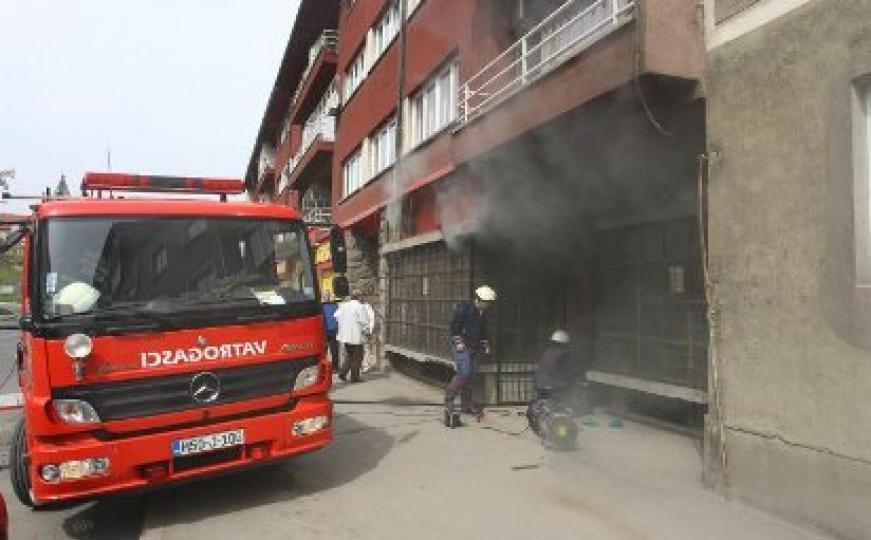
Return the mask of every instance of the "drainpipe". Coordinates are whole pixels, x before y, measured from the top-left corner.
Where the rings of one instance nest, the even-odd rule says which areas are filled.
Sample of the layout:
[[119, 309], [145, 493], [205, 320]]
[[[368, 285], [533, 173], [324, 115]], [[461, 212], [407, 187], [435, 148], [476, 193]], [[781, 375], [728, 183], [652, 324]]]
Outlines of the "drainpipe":
[[[401, 197], [397, 196], [400, 191], [401, 169], [403, 161], [402, 155], [404, 135], [404, 125], [403, 94], [406, 64], [406, 31], [407, 19], [406, 0], [398, 0], [400, 21], [399, 34], [397, 38], [398, 54], [396, 109], [395, 116], [396, 120], [395, 153], [396, 158], [390, 179], [391, 185], [389, 196], [381, 222], [381, 230], [379, 236], [378, 287], [380, 311], [376, 318], [380, 316], [381, 324], [378, 332], [376, 348], [377, 363], [380, 371], [384, 371], [386, 367], [385, 349], [387, 334], [386, 328], [389, 279], [389, 270], [387, 258], [381, 251], [382, 246], [396, 237], [396, 224], [401, 221]], [[388, 219], [390, 212], [398, 212], [398, 218], [392, 219], [393, 223]]]

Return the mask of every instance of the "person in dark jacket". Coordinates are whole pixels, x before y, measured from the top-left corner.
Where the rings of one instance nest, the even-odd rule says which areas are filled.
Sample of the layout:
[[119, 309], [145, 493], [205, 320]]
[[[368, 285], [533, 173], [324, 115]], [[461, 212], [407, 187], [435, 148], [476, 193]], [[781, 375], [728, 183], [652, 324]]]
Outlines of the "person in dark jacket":
[[338, 322], [334, 316], [338, 306], [329, 293], [325, 292], [323, 296], [323, 300], [322, 304], [324, 317], [325, 321], [326, 337], [330, 355], [333, 373], [338, 373], [339, 367], [339, 343], [337, 339], [338, 326]]
[[576, 374], [569, 357], [569, 334], [563, 330], [555, 330], [552, 335], [549, 343], [538, 362], [534, 378], [534, 383], [537, 394], [542, 397], [545, 393], [558, 398], [563, 397], [573, 386]]
[[475, 290], [475, 298], [471, 301], [466, 301], [457, 305], [451, 323], [451, 340], [456, 368], [455, 374], [446, 388], [445, 401], [445, 408], [450, 414], [454, 411], [456, 396], [460, 395], [462, 412], [472, 412], [472, 379], [475, 371], [476, 359], [481, 352], [489, 353], [489, 346], [487, 330], [486, 311], [490, 304], [496, 300], [496, 292], [488, 286], [482, 286]]

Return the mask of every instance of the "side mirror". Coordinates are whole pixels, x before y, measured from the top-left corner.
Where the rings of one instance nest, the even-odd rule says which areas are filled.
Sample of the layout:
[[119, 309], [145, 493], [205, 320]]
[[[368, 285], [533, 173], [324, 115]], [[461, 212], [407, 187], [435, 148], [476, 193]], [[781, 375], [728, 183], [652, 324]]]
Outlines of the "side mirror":
[[347, 260], [346, 247], [344, 235], [344, 231], [338, 226], [333, 226], [330, 230], [330, 246], [333, 271], [341, 275], [347, 271]]
[[332, 281], [333, 287], [333, 293], [336, 298], [347, 298], [350, 294], [350, 286], [347, 277], [343, 276], [335, 276]]

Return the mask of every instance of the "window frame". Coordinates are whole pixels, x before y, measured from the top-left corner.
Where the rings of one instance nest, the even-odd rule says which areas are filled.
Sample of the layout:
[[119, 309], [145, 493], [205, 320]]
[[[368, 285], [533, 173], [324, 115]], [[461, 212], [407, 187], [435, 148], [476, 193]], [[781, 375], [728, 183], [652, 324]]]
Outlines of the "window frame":
[[396, 139], [398, 132], [396, 115], [390, 115], [392, 116], [371, 134], [371, 143], [369, 147], [370, 153], [370, 169], [372, 178], [376, 177], [393, 166], [396, 162]]
[[366, 70], [366, 60], [365, 55], [366, 47], [365, 44], [356, 53], [346, 69], [344, 73], [343, 88], [343, 102], [347, 104], [357, 91], [362, 85], [367, 75]]
[[458, 104], [459, 78], [459, 62], [455, 57], [444, 64], [429, 77], [410, 98], [409, 131], [411, 135], [410, 140], [409, 151], [423, 145], [454, 124], [459, 118]]
[[[365, 183], [363, 179], [362, 162], [362, 147], [358, 147], [346, 157], [342, 164], [343, 178], [343, 199], [349, 197], [361, 189]], [[352, 183], [350, 176], [352, 172], [356, 174], [355, 183]], [[350, 169], [352, 166], [356, 168], [355, 170]]]
[[854, 234], [856, 287], [871, 289], [871, 73], [852, 81], [852, 113], [854, 200]]
[[399, 33], [401, 23], [400, 22], [399, 2], [396, 0], [392, 0], [377, 21], [372, 27], [372, 41], [371, 45], [372, 55], [372, 66], [385, 54], [397, 37]]

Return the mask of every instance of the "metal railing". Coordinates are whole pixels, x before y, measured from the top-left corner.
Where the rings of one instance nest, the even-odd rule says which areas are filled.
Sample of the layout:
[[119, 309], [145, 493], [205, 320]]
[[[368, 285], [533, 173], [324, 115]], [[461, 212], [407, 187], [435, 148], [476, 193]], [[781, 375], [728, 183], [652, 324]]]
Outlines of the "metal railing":
[[264, 173], [274, 170], [275, 156], [275, 149], [271, 146], [263, 144], [261, 148], [258, 161], [258, 180], [262, 180]]
[[303, 221], [310, 223], [332, 223], [332, 215], [331, 208], [327, 207], [316, 207], [312, 208], [303, 208]]
[[338, 31], [333, 29], [325, 29], [309, 50], [308, 64], [302, 74], [298, 85], [295, 91], [291, 103], [295, 103], [311, 70], [315, 64], [318, 57], [322, 51], [326, 50], [332, 52], [336, 52], [338, 45]]
[[303, 129], [301, 144], [296, 154], [291, 157], [288, 162], [287, 167], [288, 176], [291, 176], [295, 170], [299, 165], [302, 158], [313, 144], [318, 141], [331, 142], [335, 142], [336, 130], [336, 117], [323, 114], [311, 119], [307, 121]]
[[460, 118], [463, 123], [468, 122], [508, 97], [521, 90], [566, 62], [627, 23], [634, 19], [636, 0], [568, 0], [534, 27], [521, 38], [465, 82], [460, 89]]

